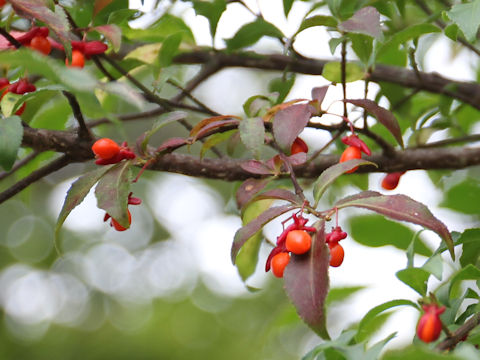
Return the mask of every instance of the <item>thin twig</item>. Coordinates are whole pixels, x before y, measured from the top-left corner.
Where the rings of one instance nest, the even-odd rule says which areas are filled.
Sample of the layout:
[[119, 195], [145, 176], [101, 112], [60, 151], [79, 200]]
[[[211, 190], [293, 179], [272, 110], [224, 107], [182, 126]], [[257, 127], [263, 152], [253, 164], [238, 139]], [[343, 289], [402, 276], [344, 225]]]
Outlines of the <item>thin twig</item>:
[[18, 48], [22, 47], [22, 44], [9, 33], [4, 29], [5, 28], [0, 27], [0, 35], [1, 35], [7, 39], [14, 47], [18, 49]]
[[4, 202], [12, 197], [33, 183], [50, 174], [70, 164], [71, 162], [70, 158], [66, 155], [63, 155], [44, 166], [34, 171], [27, 176], [16, 183], [4, 191], [0, 193], [0, 204]]
[[35, 159], [40, 153], [41, 152], [35, 151], [34, 151], [28, 155], [14, 164], [10, 171], [2, 172], [0, 174], [0, 180], [2, 180], [13, 174], [22, 167], [26, 165]]
[[62, 93], [67, 99], [72, 109], [73, 114], [79, 125], [78, 130], [78, 136], [82, 139], [89, 140], [94, 139], [88, 127], [87, 126], [80, 108], [80, 106], [75, 96], [71, 93], [63, 89]]
[[480, 312], [474, 315], [459, 328], [449, 337], [438, 344], [435, 348], [441, 351], [449, 350], [453, 350], [457, 344], [464, 340], [472, 330], [480, 324]]
[[[346, 100], [347, 99], [346, 86], [346, 40], [343, 40], [341, 44], [341, 79], [343, 95], [343, 99]], [[346, 119], [348, 117], [347, 104], [344, 100], [343, 105], [343, 115]]]

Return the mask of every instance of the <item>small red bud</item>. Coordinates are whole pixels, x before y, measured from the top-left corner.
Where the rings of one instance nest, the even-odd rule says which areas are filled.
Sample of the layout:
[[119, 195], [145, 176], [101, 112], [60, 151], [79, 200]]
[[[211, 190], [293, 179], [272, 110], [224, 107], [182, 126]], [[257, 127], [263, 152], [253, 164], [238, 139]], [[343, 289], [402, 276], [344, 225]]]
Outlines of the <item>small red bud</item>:
[[308, 145], [299, 137], [297, 137], [294, 141], [291, 147], [291, 154], [293, 155], [295, 154], [305, 152], [303, 153], [308, 153]]
[[417, 335], [424, 343], [429, 343], [438, 339], [440, 335], [442, 328], [442, 323], [439, 316], [441, 314], [445, 311], [445, 307], [440, 307], [434, 303], [430, 305], [423, 305], [424, 314], [421, 316], [417, 326]]
[[391, 190], [395, 189], [398, 185], [400, 178], [405, 172], [393, 172], [395, 173], [390, 173], [386, 175], [383, 179], [381, 183], [382, 188], [386, 190]]

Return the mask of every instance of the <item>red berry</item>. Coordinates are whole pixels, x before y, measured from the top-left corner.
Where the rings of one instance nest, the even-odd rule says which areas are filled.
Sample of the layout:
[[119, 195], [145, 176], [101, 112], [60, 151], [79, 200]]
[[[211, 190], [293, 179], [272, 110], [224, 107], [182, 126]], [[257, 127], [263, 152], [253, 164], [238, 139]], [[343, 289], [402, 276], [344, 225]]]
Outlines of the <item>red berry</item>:
[[77, 50], [73, 50], [72, 53], [72, 62], [70, 66], [68, 59], [69, 58], [65, 59], [65, 64], [68, 66], [72, 67], [76, 67], [83, 68], [85, 63], [85, 59], [84, 55], [81, 51]]
[[0, 7], [4, 6], [6, 4], [6, 0], [0, 0]]
[[344, 250], [342, 246], [340, 244], [336, 243], [329, 243], [330, 255], [330, 266], [334, 267], [338, 267], [343, 263], [344, 257]]
[[302, 230], [293, 230], [288, 233], [286, 239], [286, 249], [291, 252], [298, 255], [303, 254], [309, 251], [311, 246], [311, 237], [306, 231]]
[[404, 173], [405, 172], [396, 172], [394, 173], [390, 173], [386, 175], [383, 179], [381, 183], [382, 188], [386, 190], [391, 190], [395, 189], [398, 185], [400, 178]]
[[299, 153], [303, 153], [301, 152], [307, 153], [308, 151], [308, 147], [306, 143], [299, 137], [297, 137], [294, 141], [291, 147], [291, 154], [293, 155]]
[[283, 277], [283, 275], [285, 268], [288, 264], [290, 259], [290, 255], [286, 252], [282, 252], [277, 254], [272, 258], [271, 263], [271, 268], [274, 275], [279, 278]]
[[114, 141], [108, 138], [104, 138], [97, 140], [92, 146], [92, 150], [99, 158], [104, 159], [110, 159], [112, 158], [119, 153], [120, 149], [119, 145]]
[[38, 36], [34, 36], [30, 42], [30, 47], [44, 54], [44, 55], [48, 55], [51, 51], [51, 45], [47, 38], [46, 37]]
[[[342, 154], [339, 162], [341, 163], [349, 160], [356, 159], [360, 159], [361, 157], [361, 149], [357, 147], [353, 146], [350, 146], [346, 148]], [[358, 169], [358, 167], [356, 167], [351, 170], [347, 171], [347, 173], [352, 173]]]
[[[128, 229], [126, 228], [121, 225], [113, 218], [111, 220], [111, 225], [116, 229], [114, 230], [120, 231], [124, 231]], [[131, 223], [131, 214], [129, 210], [127, 209], [128, 216], [129, 222], [130, 225]]]
[[438, 339], [440, 335], [442, 328], [442, 323], [439, 317], [440, 313], [441, 314], [445, 311], [445, 307], [440, 307], [434, 303], [430, 305], [423, 305], [422, 307], [425, 312], [420, 318], [417, 327], [417, 336], [424, 342], [429, 343]]

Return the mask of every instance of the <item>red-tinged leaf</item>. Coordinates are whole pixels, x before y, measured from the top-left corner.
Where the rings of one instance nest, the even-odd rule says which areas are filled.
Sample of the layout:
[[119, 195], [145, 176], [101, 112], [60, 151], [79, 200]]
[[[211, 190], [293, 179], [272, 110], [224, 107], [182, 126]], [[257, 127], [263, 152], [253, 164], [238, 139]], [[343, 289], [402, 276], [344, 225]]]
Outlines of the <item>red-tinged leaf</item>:
[[304, 164], [307, 160], [307, 153], [303, 152], [288, 156], [289, 162], [290, 160], [291, 165], [295, 166]]
[[233, 119], [229, 119], [231, 120], [226, 120], [216, 121], [212, 122], [205, 126], [193, 137], [192, 142], [193, 142], [209, 133], [213, 130], [226, 126], [236, 126], [239, 124], [239, 120]]
[[221, 116], [217, 116], [209, 118], [204, 119], [194, 126], [190, 132], [190, 137], [198, 137], [197, 134], [206, 126], [212, 123], [214, 123], [218, 122], [222, 120], [230, 120], [236, 118], [236, 119], [240, 119], [241, 118], [235, 116], [229, 115], [223, 115]]
[[81, 176], [73, 183], [68, 191], [63, 205], [59, 215], [57, 221], [55, 228], [55, 237], [57, 237], [60, 229], [63, 224], [68, 216], [74, 208], [80, 204], [89, 192], [92, 187], [99, 181], [101, 177], [113, 167], [113, 165], [108, 165], [106, 166], [98, 167], [98, 168]]
[[121, 46], [122, 34], [120, 27], [114, 24], [110, 24], [108, 25], [103, 25], [95, 27], [94, 30], [100, 33], [112, 44], [114, 51], [118, 52]]
[[437, 233], [445, 242], [453, 259], [454, 257], [454, 244], [450, 233], [445, 224], [436, 218], [425, 205], [416, 201], [405, 195], [400, 194], [396, 195], [383, 195], [380, 193], [372, 191], [367, 191], [351, 196], [347, 197], [337, 202], [335, 205], [339, 209], [347, 207], [356, 207], [365, 208], [376, 212], [394, 220], [405, 221], [420, 225]]
[[131, 171], [130, 169], [132, 165], [130, 161], [124, 161], [117, 164], [101, 177], [95, 189], [95, 195], [97, 199], [97, 206], [104, 210], [122, 226], [129, 229], [129, 218], [127, 210], [128, 198], [131, 180]]
[[375, 101], [367, 99], [347, 99], [343, 101], [347, 102], [363, 108], [376, 117], [379, 122], [387, 128], [401, 146], [402, 148], [404, 147], [401, 130], [398, 122], [393, 113], [386, 109], [378, 105]]
[[278, 145], [285, 151], [289, 151], [292, 144], [297, 137], [304, 129], [312, 115], [312, 107], [308, 104], [296, 104], [281, 110], [276, 113], [273, 122], [273, 135]]
[[235, 235], [231, 250], [231, 259], [233, 264], [235, 264], [237, 254], [247, 240], [260, 230], [269, 222], [275, 218], [297, 207], [290, 205], [286, 205], [275, 207], [270, 208], [262, 213], [252, 221], [247, 224], [238, 230]]
[[298, 103], [299, 102], [304, 102], [308, 100], [306, 99], [294, 99], [289, 101], [279, 104], [276, 105], [267, 110], [267, 112], [263, 116], [264, 122], [269, 122], [275, 115], [279, 111], [287, 108], [294, 104]]
[[245, 161], [240, 164], [241, 168], [253, 174], [266, 175], [270, 175], [274, 174], [274, 169], [271, 168], [264, 163], [260, 161], [256, 160], [247, 160], [249, 161]]
[[317, 101], [319, 107], [320, 107], [325, 97], [329, 87], [329, 85], [325, 85], [327, 86], [317, 87], [316, 87], [311, 90], [312, 100]]
[[274, 190], [269, 190], [262, 193], [256, 196], [252, 200], [252, 201], [256, 201], [265, 199], [269, 199], [284, 200], [296, 205], [301, 206], [302, 206], [303, 201], [302, 200], [299, 196], [292, 192], [288, 190], [284, 189], [272, 189]]
[[380, 24], [380, 14], [373, 6], [368, 6], [359, 10], [349, 19], [339, 24], [339, 29], [347, 32], [351, 32], [364, 34], [381, 40], [383, 37]]
[[69, 32], [70, 30], [69, 24], [66, 16], [63, 10], [59, 5], [55, 5], [55, 13], [48, 6], [46, 1], [42, 0], [9, 0], [16, 13], [22, 16], [36, 19], [46, 24], [60, 39], [64, 45], [69, 46], [70, 38]]
[[113, 0], [95, 0], [93, 12], [93, 17], [94, 17], [104, 8], [110, 4]]
[[296, 309], [298, 314], [308, 326], [324, 339], [330, 339], [326, 327], [326, 316], [324, 308], [325, 300], [328, 292], [329, 282], [328, 274], [329, 264], [329, 252], [325, 242], [324, 221], [319, 221], [314, 225], [318, 230], [312, 240], [311, 248], [309, 252], [303, 255], [292, 255], [291, 259], [284, 272], [284, 285], [286, 292]]
[[348, 161], [336, 164], [330, 167], [323, 171], [314, 184], [313, 192], [315, 203], [315, 207], [317, 206], [320, 199], [326, 190], [337, 178], [351, 170], [361, 165], [371, 165], [377, 167], [375, 163], [361, 159], [353, 159]]
[[158, 153], [159, 152], [169, 149], [174, 149], [189, 143], [187, 139], [176, 137], [175, 138], [171, 138], [162, 143], [157, 149]]
[[244, 207], [254, 196], [266, 186], [271, 179], [257, 179], [249, 178], [240, 185], [236, 192], [236, 197], [237, 207], [240, 209]]

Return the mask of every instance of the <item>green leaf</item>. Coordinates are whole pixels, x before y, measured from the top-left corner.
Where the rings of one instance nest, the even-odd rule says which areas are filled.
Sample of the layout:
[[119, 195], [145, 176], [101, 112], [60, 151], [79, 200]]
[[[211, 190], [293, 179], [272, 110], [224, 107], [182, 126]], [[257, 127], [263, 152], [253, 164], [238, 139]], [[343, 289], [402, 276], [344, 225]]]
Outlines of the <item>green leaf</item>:
[[210, 32], [213, 39], [216, 33], [217, 26], [221, 16], [226, 9], [226, 0], [215, 0], [212, 2], [194, 0], [193, 5], [194, 9], [197, 15], [201, 15], [207, 18], [209, 22], [210, 28]]
[[114, 165], [108, 165], [99, 167], [94, 170], [82, 175], [73, 183], [68, 191], [61, 210], [59, 214], [55, 228], [55, 237], [57, 238], [59, 230], [72, 210], [81, 203], [90, 190], [102, 177], [105, 173], [111, 169]]
[[439, 353], [438, 350], [430, 349], [424, 346], [423, 347], [417, 346], [411, 346], [405, 349], [392, 351], [385, 354], [382, 358], [382, 360], [445, 360], [462, 360], [462, 359], [453, 355]]
[[464, 267], [470, 264], [477, 266], [479, 265], [480, 255], [480, 229], [476, 228], [474, 229], [468, 229], [463, 232], [460, 237], [458, 242], [462, 244], [462, 254], [460, 258], [460, 264]]
[[241, 27], [233, 37], [233, 38], [226, 40], [227, 48], [230, 50], [235, 50], [249, 46], [253, 45], [258, 41], [264, 36], [274, 37], [275, 38], [282, 38], [283, 36], [282, 32], [272, 24], [266, 21], [259, 17], [258, 19]]
[[283, 102], [293, 86], [295, 82], [295, 74], [294, 74], [290, 76], [284, 76], [277, 78], [272, 79], [269, 83], [269, 87], [268, 88], [270, 92], [276, 92], [279, 94], [277, 99], [276, 102], [277, 104]]
[[297, 32], [297, 34], [304, 30], [312, 27], [319, 26], [336, 27], [337, 25], [337, 21], [334, 17], [330, 16], [322, 15], [317, 15], [310, 17], [303, 20]]
[[14, 116], [6, 118], [0, 119], [0, 164], [6, 172], [11, 169], [17, 158], [17, 154], [21, 144], [23, 136], [23, 127], [21, 123], [21, 119], [17, 116]]
[[155, 122], [151, 130], [146, 133], [144, 138], [141, 144], [142, 149], [145, 149], [151, 137], [152, 136], [163, 127], [173, 122], [181, 120], [186, 118], [188, 114], [184, 112], [180, 111], [175, 111], [163, 114], [162, 114]]
[[227, 141], [230, 137], [236, 133], [238, 133], [236, 129], [232, 130], [221, 133], [214, 134], [208, 137], [208, 138], [203, 144], [200, 153], [200, 158], [203, 158], [206, 152], [213, 147], [222, 142]]
[[452, 7], [450, 11], [447, 12], [448, 17], [459, 27], [465, 36], [468, 41], [473, 43], [476, 39], [477, 34], [480, 23], [480, 0], [475, 0], [470, 2], [461, 4], [457, 4]]
[[377, 9], [371, 6], [367, 6], [359, 10], [349, 19], [339, 24], [339, 29], [340, 29], [346, 32], [351, 32], [358, 33], [370, 36], [379, 40], [383, 40], [383, 34], [381, 30], [380, 23], [380, 14]]
[[426, 263], [421, 268], [427, 271], [431, 274], [435, 276], [438, 280], [442, 281], [443, 269], [443, 262], [442, 258], [440, 254], [438, 254], [428, 259]]
[[7, 92], [2, 98], [0, 102], [2, 114], [7, 117], [8, 117], [14, 114], [20, 107], [20, 105], [24, 103], [25, 102], [20, 100], [23, 98], [23, 95], [11, 93], [12, 92]]
[[331, 288], [328, 293], [325, 304], [326, 303], [327, 307], [333, 303], [343, 301], [347, 299], [359, 291], [363, 290], [367, 287], [361, 286], [353, 286], [349, 287], [343, 287]]
[[321, 197], [327, 189], [337, 178], [358, 166], [363, 165], [371, 165], [377, 167], [375, 163], [360, 159], [353, 159], [348, 161], [336, 164], [330, 167], [323, 171], [314, 184], [313, 193], [315, 201], [314, 207], [317, 207], [319, 201]]
[[173, 59], [177, 54], [180, 45], [182, 40], [182, 33], [177, 33], [167, 37], [162, 44], [162, 46], [159, 52], [159, 63], [161, 67], [166, 67], [171, 65]]
[[326, 327], [326, 319], [324, 306], [329, 284], [328, 272], [329, 266], [329, 253], [325, 241], [324, 221], [319, 221], [314, 226], [318, 229], [313, 237], [311, 249], [308, 253], [301, 255], [292, 254], [290, 261], [285, 269], [284, 278], [284, 285], [286, 293], [294, 305], [299, 315], [308, 326], [324, 339], [330, 339]]
[[259, 117], [253, 118], [247, 118], [240, 121], [238, 128], [242, 142], [248, 150], [252, 152], [257, 160], [260, 156], [260, 150], [264, 143], [265, 139], [265, 128], [264, 124], [263, 119]]
[[[341, 83], [342, 80], [341, 75], [341, 62], [332, 61], [334, 62], [328, 62], [324, 67], [322, 72], [322, 76], [326, 79], [334, 83]], [[365, 76], [365, 72], [362, 67], [355, 63], [346, 63], [346, 82], [351, 82], [363, 79]]]
[[453, 288], [454, 289], [458, 282], [465, 280], [477, 280], [477, 282], [480, 278], [480, 269], [470, 264], [469, 264], [458, 272], [451, 278], [448, 291], [450, 296], [451, 296]]
[[[236, 267], [243, 281], [245, 281], [254, 273], [258, 260], [258, 252], [263, 238], [262, 231], [259, 230], [244, 243], [236, 258]], [[244, 225], [255, 219], [258, 216], [269, 208], [272, 204], [274, 200], [260, 200], [252, 203], [247, 207], [243, 213], [242, 221]]]
[[124, 161], [117, 164], [101, 177], [95, 189], [95, 195], [97, 199], [97, 206], [104, 210], [123, 227], [128, 228], [130, 227], [127, 209], [128, 197], [131, 179], [131, 167], [132, 165], [130, 161]]
[[417, 292], [422, 296], [426, 296], [427, 290], [427, 283], [430, 273], [422, 268], [408, 268], [398, 271], [396, 274], [397, 278], [413, 289]]
[[[350, 232], [351, 237], [357, 242], [365, 246], [376, 247], [391, 245], [399, 249], [405, 250], [409, 247], [411, 240], [414, 236], [414, 232], [404, 225], [388, 220], [384, 217], [379, 215], [362, 215], [349, 218]], [[417, 240], [414, 247], [415, 253], [425, 256], [431, 256], [432, 252], [424, 243], [423, 241]], [[371, 232], [373, 228], [375, 231]]]
[[445, 225], [441, 221], [434, 217], [430, 211], [425, 205], [414, 200], [405, 195], [383, 195], [377, 192], [369, 191], [365, 191], [358, 194], [344, 198], [336, 203], [338, 209], [351, 206], [356, 207], [365, 208], [376, 212], [395, 220], [406, 221], [423, 226], [437, 233], [443, 240], [447, 246], [453, 259], [454, 259], [454, 244], [450, 233]]
[[285, 17], [288, 17], [288, 15], [291, 9], [294, 2], [294, 0], [283, 0], [283, 5]]
[[480, 180], [469, 177], [463, 181], [449, 188], [445, 194], [441, 206], [463, 213], [473, 215], [478, 214], [478, 205], [480, 201]]
[[358, 341], [365, 336], [368, 324], [380, 314], [385, 311], [395, 307], [402, 306], [411, 306], [415, 308], [419, 307], [413, 302], [409, 300], [403, 299], [398, 299], [396, 300], [392, 300], [376, 306], [370, 310], [368, 312], [362, 319], [359, 324], [357, 330], [356, 340]]

